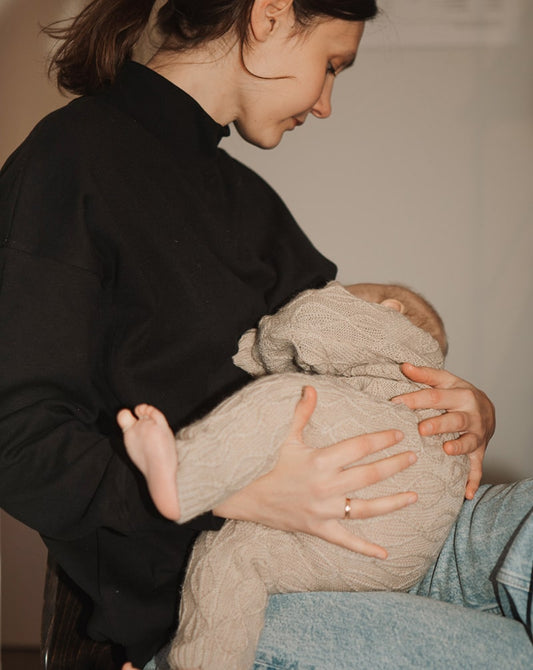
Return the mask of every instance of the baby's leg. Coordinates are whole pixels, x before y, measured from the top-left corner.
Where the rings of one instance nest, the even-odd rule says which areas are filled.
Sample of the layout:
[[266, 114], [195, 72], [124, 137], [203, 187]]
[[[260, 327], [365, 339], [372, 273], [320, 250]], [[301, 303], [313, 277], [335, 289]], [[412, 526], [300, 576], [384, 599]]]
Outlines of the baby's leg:
[[232, 395], [203, 418], [181, 430], [177, 436], [179, 463], [177, 474], [181, 517], [179, 522], [184, 522], [214, 508], [224, 500], [273, 468], [276, 462], [279, 448], [288, 435], [296, 405], [301, 396], [302, 388], [309, 383], [309, 377], [302, 374], [292, 374], [267, 376], [254, 381]]
[[252, 666], [256, 647], [263, 626], [268, 597], [267, 584], [271, 581], [269, 548], [261, 544], [262, 532], [271, 530], [259, 525], [245, 522], [227, 521], [219, 532], [203, 532], [196, 542], [189, 564], [181, 598], [178, 633], [172, 645], [169, 660], [171, 668], [185, 670], [200, 668], [204, 670], [246, 670]]
[[180, 515], [179, 503], [176, 479], [178, 464], [178, 458], [174, 436], [163, 414], [152, 405], [142, 404], [135, 408], [135, 414], [125, 409], [120, 411], [117, 416], [117, 421], [123, 432], [125, 446], [129, 456], [145, 477], [154, 503], [161, 514], [172, 520], [178, 520]]
[[275, 593], [326, 590], [348, 590], [357, 584], [358, 567], [365, 561], [376, 561], [303, 533], [288, 533], [257, 524], [237, 521], [227, 521], [219, 532], [206, 532], [201, 534], [195, 544], [187, 570], [182, 592], [178, 631], [169, 655], [170, 668], [182, 670], [248, 670], [253, 664], [254, 655], [263, 625], [269, 595]]

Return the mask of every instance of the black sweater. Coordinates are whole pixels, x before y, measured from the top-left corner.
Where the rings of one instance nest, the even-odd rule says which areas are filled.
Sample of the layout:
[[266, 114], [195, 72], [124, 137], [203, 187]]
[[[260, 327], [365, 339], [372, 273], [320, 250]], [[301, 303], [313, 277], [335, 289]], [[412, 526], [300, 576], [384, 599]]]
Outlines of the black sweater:
[[179, 574], [197, 531], [220, 526], [220, 521], [209, 514], [181, 527], [162, 518], [153, 508], [142, 477], [126, 457], [115, 419], [117, 409], [148, 401], [162, 410], [175, 430], [201, 415], [249, 379], [230, 361], [242, 333], [297, 292], [332, 279], [336, 270], [309, 242], [277, 195], [255, 174], [216, 146], [227, 130], [214, 122], [189, 96], [146, 67], [129, 62], [112, 88], [97, 95], [78, 99], [44, 119], [5, 164], [0, 181], [0, 342], [2, 357], [0, 380], [0, 491], [2, 507], [41, 534], [51, 553], [69, 575], [90, 595], [95, 605], [88, 631], [95, 639], [109, 639], [126, 647], [129, 659], [140, 667], [162, 643], [175, 623]]

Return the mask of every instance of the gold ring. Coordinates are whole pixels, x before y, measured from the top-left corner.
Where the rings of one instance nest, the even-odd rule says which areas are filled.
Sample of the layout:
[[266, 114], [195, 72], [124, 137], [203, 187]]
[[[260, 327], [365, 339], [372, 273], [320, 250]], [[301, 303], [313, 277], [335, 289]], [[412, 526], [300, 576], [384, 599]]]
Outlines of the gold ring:
[[350, 518], [351, 506], [351, 499], [347, 496], [345, 500], [344, 511], [344, 519], [348, 519]]

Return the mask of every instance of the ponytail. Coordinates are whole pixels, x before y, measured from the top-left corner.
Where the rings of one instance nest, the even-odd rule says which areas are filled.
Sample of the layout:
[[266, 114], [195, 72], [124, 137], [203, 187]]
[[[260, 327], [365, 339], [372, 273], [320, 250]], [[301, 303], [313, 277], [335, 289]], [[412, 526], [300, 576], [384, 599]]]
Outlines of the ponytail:
[[[51, 61], [50, 71], [56, 70], [58, 87], [77, 94], [93, 93], [104, 86], [113, 82], [120, 67], [131, 58], [133, 48], [147, 25], [154, 5], [154, 0], [92, 0], [78, 16], [65, 28], [53, 24], [44, 30], [47, 35], [63, 41]], [[157, 26], [161, 34], [170, 39], [166, 47], [178, 52], [193, 48], [205, 42], [219, 38], [231, 32], [241, 43], [241, 48], [247, 41], [250, 17], [255, 0], [158, 0]], [[295, 17], [300, 26], [304, 27], [318, 17], [337, 18], [350, 21], [363, 21], [373, 18], [378, 11], [374, 0], [292, 0]]]
[[155, 0], [92, 0], [78, 16], [66, 27], [60, 27], [56, 22], [43, 30], [46, 34], [63, 42], [53, 56], [49, 72], [56, 71], [58, 87], [67, 91], [78, 94], [92, 93], [106, 85], [113, 82], [119, 69], [125, 61], [131, 58], [133, 47], [141, 35], [147, 24]]

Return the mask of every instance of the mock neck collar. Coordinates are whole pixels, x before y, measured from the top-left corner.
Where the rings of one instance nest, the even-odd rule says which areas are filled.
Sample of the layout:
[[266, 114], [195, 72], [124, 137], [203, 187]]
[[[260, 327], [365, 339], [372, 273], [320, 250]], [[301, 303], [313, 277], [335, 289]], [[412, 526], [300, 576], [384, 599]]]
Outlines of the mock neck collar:
[[181, 154], [189, 154], [208, 158], [215, 155], [220, 140], [230, 133], [228, 126], [221, 126], [188, 94], [161, 75], [145, 66], [130, 60], [121, 69], [114, 84], [103, 93], [107, 100], [137, 121], [150, 132], [157, 136], [166, 144]]

